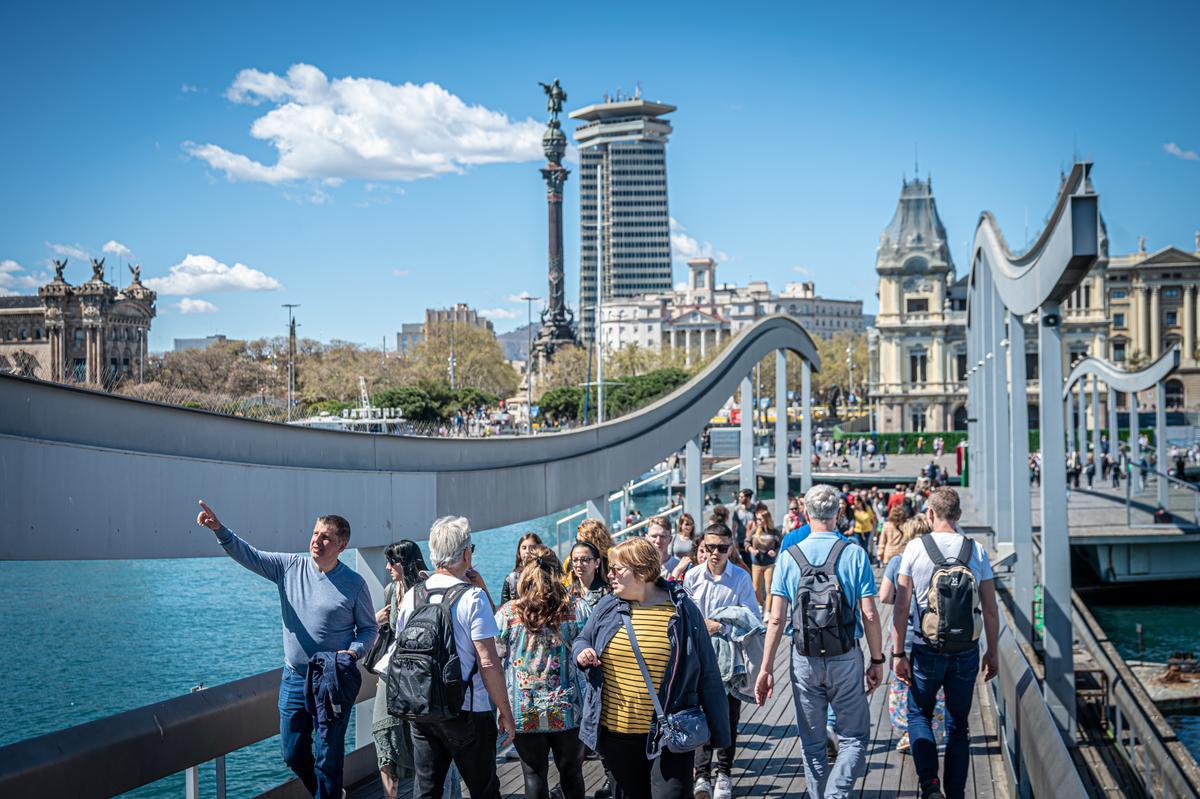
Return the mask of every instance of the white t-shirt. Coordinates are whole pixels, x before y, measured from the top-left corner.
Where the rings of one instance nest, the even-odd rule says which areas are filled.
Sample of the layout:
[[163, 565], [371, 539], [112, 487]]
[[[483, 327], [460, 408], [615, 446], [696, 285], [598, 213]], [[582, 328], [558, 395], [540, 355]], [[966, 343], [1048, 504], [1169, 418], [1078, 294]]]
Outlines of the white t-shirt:
[[[929, 556], [922, 541], [915, 539], [908, 543], [901, 556], [899, 574], [911, 578], [913, 595], [921, 613], [927, 606], [928, 593], [935, 565]], [[986, 553], [978, 542], [973, 542], [972, 552], [968, 565], [978, 584], [993, 579], [993, 573]], [[962, 546], [963, 536], [956, 533], [932, 532], [925, 535], [931, 536], [945, 558], [957, 558]], [[910, 629], [909, 644], [916, 638], [919, 632], [919, 615], [910, 615]]]
[[[476, 654], [473, 642], [496, 637], [499, 633], [491, 605], [482, 589], [475, 587], [467, 591], [459, 600], [455, 608], [453, 631], [464, 680], [476, 664]], [[478, 712], [487, 712], [493, 709], [480, 673], [476, 672], [472, 680], [473, 688], [468, 690], [462, 709]], [[397, 631], [402, 630], [414, 609], [414, 589], [409, 589], [399, 605], [396, 624]], [[450, 588], [465, 581], [447, 574], [433, 573], [424, 584], [428, 589]], [[440, 602], [443, 597], [435, 595], [430, 601]]]

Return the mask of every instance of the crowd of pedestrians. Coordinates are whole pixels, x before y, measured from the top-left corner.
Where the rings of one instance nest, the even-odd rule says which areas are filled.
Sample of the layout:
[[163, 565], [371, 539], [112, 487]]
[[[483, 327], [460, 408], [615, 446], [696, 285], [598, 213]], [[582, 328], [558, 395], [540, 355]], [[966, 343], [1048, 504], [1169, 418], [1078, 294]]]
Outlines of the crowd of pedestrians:
[[[598, 756], [607, 778], [599, 799], [732, 799], [739, 726], [745, 704], [763, 703], [776, 692], [774, 663], [786, 635], [789, 684], [808, 797], [848, 797], [865, 770], [870, 730], [869, 696], [887, 680], [888, 707], [901, 749], [911, 750], [924, 797], [962, 797], [968, 768], [967, 719], [981, 662], [985, 678], [994, 677], [998, 617], [992, 573], [984, 549], [957, 531], [959, 496], [925, 477], [924, 483], [889, 491], [820, 485], [790, 500], [780, 525], [747, 488], [728, 506], [714, 505], [701, 524], [688, 515], [651, 517], [641, 535], [615, 543], [603, 521], [583, 520], [564, 563], [535, 533], [522, 536], [496, 606], [474, 566], [476, 545], [465, 517], [440, 517], [428, 532], [429, 567], [416, 543], [404, 540], [385, 548], [389, 577], [381, 608], [372, 608], [365, 580], [337, 559], [350, 541], [350, 524], [340, 516], [319, 517], [306, 555], [261, 552], [233, 534], [202, 501], [198, 520], [234, 560], [278, 585], [286, 660], [278, 698], [283, 758], [314, 797], [341, 798], [346, 727], [362, 683], [361, 666], [380, 674], [372, 722], [381, 781], [389, 799], [449, 799], [465, 788], [471, 799], [499, 799], [496, 751], [511, 742], [521, 765], [527, 799], [584, 799], [583, 764]], [[895, 603], [891, 631], [883, 631], [876, 602]], [[939, 743], [945, 740], [945, 765], [939, 769]], [[884, 570], [878, 588], [873, 563]]]

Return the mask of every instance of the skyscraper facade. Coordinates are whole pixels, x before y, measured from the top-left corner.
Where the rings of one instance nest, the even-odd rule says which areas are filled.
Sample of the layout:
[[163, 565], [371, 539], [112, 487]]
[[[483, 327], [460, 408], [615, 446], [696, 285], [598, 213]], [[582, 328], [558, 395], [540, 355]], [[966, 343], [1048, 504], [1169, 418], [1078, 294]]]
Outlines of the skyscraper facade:
[[[573, 135], [580, 149], [580, 276], [579, 333], [585, 346], [592, 340], [596, 314], [597, 242], [601, 242], [603, 300], [672, 290], [671, 254], [665, 147], [673, 128], [661, 117], [676, 110], [675, 106], [645, 100], [640, 97], [611, 99], [576, 110], [569, 115], [580, 122]], [[604, 225], [598, 240], [597, 220], [601, 207]]]

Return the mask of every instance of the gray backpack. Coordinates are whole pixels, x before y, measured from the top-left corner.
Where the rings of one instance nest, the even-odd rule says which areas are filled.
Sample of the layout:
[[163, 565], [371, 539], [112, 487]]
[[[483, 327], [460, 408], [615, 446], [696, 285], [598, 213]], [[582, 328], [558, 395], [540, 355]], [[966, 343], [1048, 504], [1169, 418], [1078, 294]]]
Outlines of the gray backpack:
[[792, 610], [793, 641], [798, 653], [807, 656], [834, 656], [844, 654], [855, 646], [856, 612], [841, 588], [836, 572], [838, 559], [850, 542], [842, 539], [834, 545], [824, 563], [815, 567], [807, 559], [797, 544], [786, 550], [799, 566], [800, 575]]
[[924, 535], [921, 540], [928, 556], [934, 564], [927, 600], [927, 605], [920, 618], [921, 638], [939, 651], [953, 653], [974, 648], [982, 632], [982, 616], [977, 581], [969, 566], [974, 543], [964, 535], [957, 557], [945, 558], [931, 535]]

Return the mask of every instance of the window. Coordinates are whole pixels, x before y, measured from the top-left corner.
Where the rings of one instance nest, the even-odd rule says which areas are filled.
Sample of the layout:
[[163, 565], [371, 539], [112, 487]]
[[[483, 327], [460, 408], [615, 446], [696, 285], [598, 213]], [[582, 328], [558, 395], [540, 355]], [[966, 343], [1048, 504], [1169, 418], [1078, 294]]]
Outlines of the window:
[[911, 314], [922, 313], [927, 313], [929, 309], [929, 302], [927, 298], [911, 298], [906, 300], [906, 312]]
[[1121, 328], [1125, 327], [1125, 313], [1116, 313], [1113, 317], [1113, 323], [1115, 327]]
[[1125, 299], [1127, 296], [1127, 292], [1122, 289], [1115, 289], [1111, 291], [1110, 298], [1115, 300], [1118, 299]]
[[927, 377], [927, 357], [924, 351], [910, 353], [910, 381], [915, 384], [925, 384]]
[[1184, 387], [1182, 382], [1177, 379], [1166, 380], [1165, 389], [1165, 403], [1167, 409], [1181, 409], [1184, 405]]
[[966, 381], [967, 363], [967, 357], [966, 353], [958, 353], [956, 356], [956, 376], [959, 381]]
[[1123, 363], [1126, 359], [1126, 346], [1124, 342], [1114, 342], [1112, 350], [1113, 352], [1113, 361], [1117, 363]]
[[1038, 365], [1039, 367], [1038, 354], [1035, 352], [1026, 352], [1026, 379], [1031, 380], [1038, 379]]
[[81, 328], [74, 328], [74, 340], [75, 344], [79, 345], [84, 343], [85, 335], [85, 331]]
[[1164, 289], [1162, 293], [1165, 298], [1178, 298], [1180, 295], [1180, 289], [1176, 287], [1177, 288], [1168, 288]]
[[1175, 311], [1168, 311], [1165, 315], [1165, 324], [1169, 326], [1174, 326], [1178, 324], [1178, 313]]

